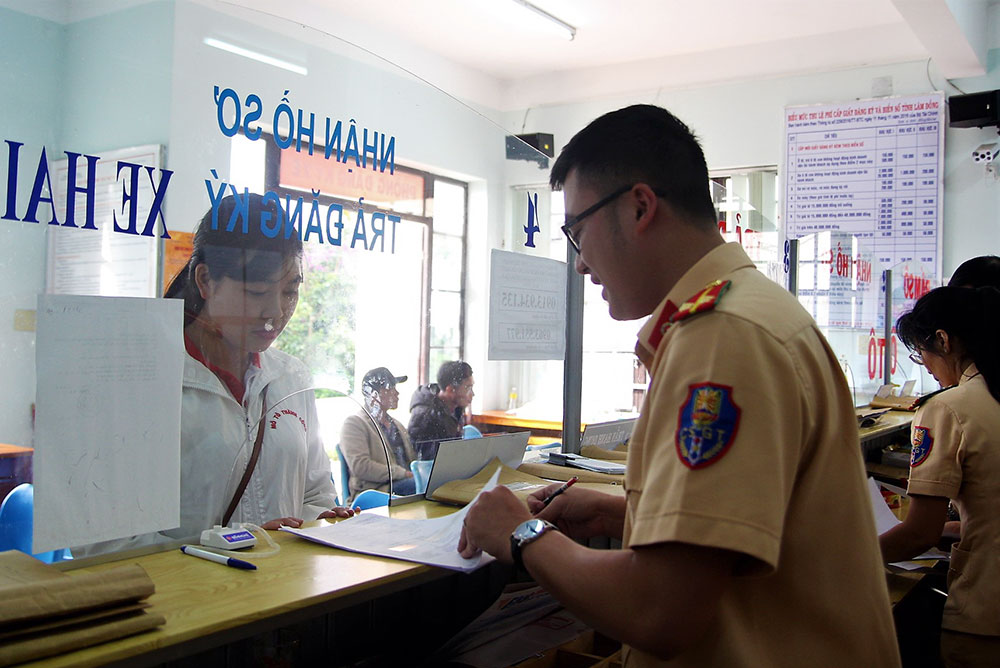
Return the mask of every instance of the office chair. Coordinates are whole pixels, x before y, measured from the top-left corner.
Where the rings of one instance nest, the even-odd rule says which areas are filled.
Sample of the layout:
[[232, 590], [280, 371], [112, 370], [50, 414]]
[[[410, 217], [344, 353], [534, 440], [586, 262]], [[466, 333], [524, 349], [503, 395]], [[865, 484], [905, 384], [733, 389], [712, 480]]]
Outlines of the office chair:
[[338, 457], [339, 463], [339, 479], [336, 483], [339, 490], [339, 504], [343, 506], [349, 505], [350, 487], [349, 488], [350, 471], [344, 455], [338, 443], [335, 446], [335, 451]]
[[421, 494], [425, 493], [433, 463], [433, 460], [414, 460], [410, 462], [410, 467], [415, 483], [415, 494]]
[[389, 495], [385, 492], [373, 489], [369, 489], [361, 492], [356, 496], [351, 504], [351, 508], [360, 508], [363, 510], [389, 505]]
[[33, 532], [33, 484], [24, 482], [11, 491], [0, 506], [0, 551], [9, 550], [18, 550], [30, 555], [46, 563], [50, 563], [72, 559], [72, 555], [67, 548], [35, 554], [31, 553]]

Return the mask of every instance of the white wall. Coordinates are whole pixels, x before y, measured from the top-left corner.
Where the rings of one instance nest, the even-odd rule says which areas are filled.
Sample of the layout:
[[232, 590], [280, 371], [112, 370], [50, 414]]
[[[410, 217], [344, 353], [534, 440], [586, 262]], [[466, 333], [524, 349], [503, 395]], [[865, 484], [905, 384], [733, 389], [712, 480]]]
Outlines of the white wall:
[[[947, 85], [931, 68], [929, 81], [926, 61], [678, 90], [642, 91], [626, 96], [530, 109], [525, 132], [552, 132], [559, 149], [581, 128], [601, 114], [634, 103], [656, 103], [670, 110], [690, 126], [702, 142], [709, 168], [716, 169], [780, 164], [783, 143], [782, 110], [788, 105], [844, 101], [871, 97], [873, 78], [891, 76], [895, 95], [923, 94]], [[945, 140], [944, 208], [942, 230], [942, 271], [946, 277], [966, 258], [987, 253], [1000, 254], [1000, 238], [997, 213], [1000, 202], [1000, 182], [986, 176], [982, 166], [971, 163], [971, 151], [981, 143], [997, 140], [997, 128], [947, 130]], [[991, 51], [991, 67], [988, 76], [956, 82], [966, 92], [1000, 88], [1000, 74], [996, 66], [996, 53]], [[520, 130], [525, 109], [505, 115], [508, 128]], [[949, 85], [948, 94], [956, 93]]]
[[[59, 104], [62, 81], [58, 75], [65, 52], [65, 28], [59, 24], [0, 8], [0, 87], [4, 92], [0, 99], [0, 139], [22, 143], [18, 174], [16, 215], [20, 217], [25, 211], [41, 149], [45, 146], [48, 160], [56, 159], [60, 121], [63, 105]], [[0, 441], [23, 446], [33, 445], [31, 406], [35, 397], [34, 332], [14, 330], [15, 310], [35, 310], [37, 296], [44, 283], [45, 253], [45, 225], [0, 220], [0, 248], [9, 249], [0, 256], [0, 282], [4, 287], [0, 302], [0, 375], [5, 380], [0, 385]], [[6, 211], [8, 173], [8, 146], [0, 143], [0, 216]]]

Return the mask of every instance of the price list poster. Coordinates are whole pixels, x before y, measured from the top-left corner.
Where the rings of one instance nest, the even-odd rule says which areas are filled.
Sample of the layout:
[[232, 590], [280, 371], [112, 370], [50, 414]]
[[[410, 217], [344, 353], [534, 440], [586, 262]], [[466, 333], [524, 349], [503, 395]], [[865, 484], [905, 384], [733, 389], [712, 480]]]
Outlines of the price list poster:
[[930, 268], [939, 276], [940, 238], [943, 183], [944, 94], [939, 92], [915, 96], [895, 97], [830, 104], [785, 107], [785, 175], [784, 179], [785, 239], [792, 239], [827, 230], [858, 236], [874, 257], [877, 269], [889, 269], [902, 262], [914, 262]]

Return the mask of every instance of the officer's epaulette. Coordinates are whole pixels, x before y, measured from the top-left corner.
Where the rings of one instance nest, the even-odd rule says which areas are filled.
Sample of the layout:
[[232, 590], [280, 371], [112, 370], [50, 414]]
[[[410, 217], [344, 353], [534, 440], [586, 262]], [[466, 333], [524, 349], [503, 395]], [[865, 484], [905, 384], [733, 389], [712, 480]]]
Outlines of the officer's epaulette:
[[728, 290], [733, 281], [728, 280], [716, 280], [708, 285], [696, 294], [684, 302], [670, 318], [670, 323], [675, 323], [693, 315], [713, 309], [720, 300], [723, 294]]
[[928, 400], [937, 395], [948, 390], [952, 389], [958, 385], [953, 385], [951, 386], [945, 387], [929, 393], [920, 397], [913, 402], [912, 408], [918, 408], [928, 401]]

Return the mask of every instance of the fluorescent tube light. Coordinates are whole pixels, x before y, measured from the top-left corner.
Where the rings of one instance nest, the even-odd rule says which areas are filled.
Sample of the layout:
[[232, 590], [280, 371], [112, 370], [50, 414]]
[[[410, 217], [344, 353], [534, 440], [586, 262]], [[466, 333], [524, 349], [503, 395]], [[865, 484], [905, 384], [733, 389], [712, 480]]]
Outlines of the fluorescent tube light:
[[277, 67], [305, 76], [309, 73], [305, 67], [248, 49], [210, 37], [206, 37], [203, 41], [205, 45], [238, 55], [246, 58]]
[[526, 0], [511, 0], [516, 4], [531, 12], [533, 16], [545, 19], [547, 27], [555, 27], [567, 39], [571, 41], [575, 38], [576, 28], [555, 16]]

